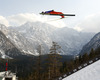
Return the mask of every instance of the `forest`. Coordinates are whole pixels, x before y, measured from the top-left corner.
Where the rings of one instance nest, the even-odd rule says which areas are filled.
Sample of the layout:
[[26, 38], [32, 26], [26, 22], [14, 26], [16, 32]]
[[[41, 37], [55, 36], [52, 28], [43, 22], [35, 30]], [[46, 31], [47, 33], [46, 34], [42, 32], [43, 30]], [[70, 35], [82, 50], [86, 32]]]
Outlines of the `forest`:
[[[96, 59], [94, 58], [99, 58], [100, 56], [100, 48], [99, 48], [95, 50], [91, 49], [90, 53], [84, 53], [83, 55], [79, 55], [79, 57], [69, 59], [65, 59], [65, 56], [63, 60], [63, 56], [59, 54], [60, 52], [60, 48], [61, 48], [57, 43], [53, 42], [52, 47], [51, 46], [49, 54], [45, 55], [41, 55], [41, 48], [39, 51], [40, 55], [39, 53], [39, 56], [31, 56], [31, 57], [29, 56], [25, 57], [25, 56], [18, 59], [0, 59], [0, 72], [3, 71], [5, 71], [6, 65], [5, 65], [7, 61], [8, 63], [8, 70], [12, 70], [11, 71], [16, 73], [18, 78], [18, 80], [54, 80], [58, 78], [64, 74], [70, 72], [74, 69], [75, 69], [81, 65], [90, 61], [91, 60]], [[68, 58], [67, 56], [66, 58]]]

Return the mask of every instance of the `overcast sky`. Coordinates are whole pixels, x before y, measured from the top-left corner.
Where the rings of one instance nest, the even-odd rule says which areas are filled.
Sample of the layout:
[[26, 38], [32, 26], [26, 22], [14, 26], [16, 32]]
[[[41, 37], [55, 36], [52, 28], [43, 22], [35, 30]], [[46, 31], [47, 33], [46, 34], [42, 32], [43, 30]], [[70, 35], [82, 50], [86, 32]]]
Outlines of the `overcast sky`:
[[[100, 32], [100, 0], [0, 0], [0, 23], [2, 23], [6, 25], [7, 26], [11, 25], [14, 26], [23, 24], [28, 21], [39, 21], [44, 22], [55, 25], [55, 26], [60, 27], [66, 26], [72, 28], [76, 29], [80, 31], [93, 32]], [[62, 20], [52, 21], [55, 20], [61, 17], [43, 16], [42, 16], [38, 14], [43, 11], [52, 10], [52, 9], [56, 11], [57, 11], [61, 12], [60, 11], [64, 13], [70, 13], [74, 14], [75, 12], [76, 16], [74, 17], [69, 17]]]

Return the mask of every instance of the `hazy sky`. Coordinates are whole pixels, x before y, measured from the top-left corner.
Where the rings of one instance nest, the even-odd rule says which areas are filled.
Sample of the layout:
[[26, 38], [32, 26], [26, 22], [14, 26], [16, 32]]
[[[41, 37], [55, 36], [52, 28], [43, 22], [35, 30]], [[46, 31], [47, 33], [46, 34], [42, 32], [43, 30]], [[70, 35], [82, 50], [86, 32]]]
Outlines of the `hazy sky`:
[[[0, 23], [2, 23], [6, 25], [14, 25], [19, 24], [19, 26], [22, 22], [22, 24], [27, 21], [40, 21], [45, 22], [45, 21], [58, 26], [59, 27], [66, 26], [76, 29], [80, 31], [83, 30], [81, 31], [92, 32], [99, 32], [100, 30], [100, 0], [0, 0]], [[43, 11], [52, 10], [52, 9], [56, 11], [60, 11], [64, 13], [73, 13], [71, 14], [75, 13], [77, 15], [74, 17], [69, 17], [62, 20], [54, 21], [49, 21], [51, 20], [59, 18], [59, 17], [44, 16], [40, 16], [39, 13]]]

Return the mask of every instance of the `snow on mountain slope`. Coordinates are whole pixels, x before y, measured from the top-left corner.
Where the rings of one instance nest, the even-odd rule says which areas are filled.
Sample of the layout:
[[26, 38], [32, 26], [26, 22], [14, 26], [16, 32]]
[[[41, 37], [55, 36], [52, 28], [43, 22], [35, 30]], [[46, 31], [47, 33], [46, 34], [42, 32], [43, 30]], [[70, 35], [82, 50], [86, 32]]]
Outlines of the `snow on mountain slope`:
[[63, 79], [64, 80], [100, 80], [100, 60], [84, 68], [69, 76]]
[[83, 47], [80, 53], [81, 55], [87, 52], [88, 54], [90, 52], [93, 47], [94, 51], [96, 49], [99, 47], [100, 47], [100, 32], [98, 33], [85, 45]]
[[[1, 24], [0, 26], [0, 30], [5, 34], [7, 38], [9, 38], [10, 41], [22, 52], [24, 52], [24, 54], [31, 54], [35, 53], [34, 50], [34, 48], [32, 44], [23, 36], [17, 31], [12, 29], [9, 29], [9, 27], [5, 27], [7, 26]], [[30, 50], [30, 51], [29, 52], [29, 50]], [[32, 52], [34, 53], [31, 53]]]
[[30, 42], [35, 46], [35, 51], [36, 49], [36, 48], [39, 44], [43, 44], [43, 46], [46, 51], [46, 52], [43, 53], [48, 53], [50, 47], [52, 42], [53, 41], [57, 42], [62, 48], [63, 49], [63, 53], [61, 54], [75, 54], [79, 53], [83, 45], [87, 43], [91, 38], [94, 35], [90, 33], [80, 33], [76, 31], [73, 29], [65, 27], [66, 28], [57, 28], [51, 25], [39, 22], [27, 22], [27, 23], [23, 25], [18, 27], [13, 27], [9, 29], [15, 29]]
[[4, 33], [0, 31], [0, 58], [6, 58], [10, 57], [8, 58], [13, 57], [11, 58], [15, 57], [20, 56], [22, 53], [17, 49], [15, 45], [13, 45], [11, 41], [6, 37]]
[[[37, 48], [39, 45], [43, 45], [41, 46], [43, 47], [42, 54], [47, 54], [49, 51], [49, 49], [52, 43], [52, 41], [50, 37], [52, 33], [56, 28], [50, 25], [44, 23], [36, 22], [28, 22], [22, 25], [23, 26], [15, 27], [9, 27], [9, 29], [15, 31], [19, 33], [14, 33], [18, 35], [16, 36], [20, 43], [20, 38], [21, 40], [22, 38], [21, 36], [19, 39], [19, 35], [23, 36], [24, 39], [22, 40], [23, 42], [25, 38], [28, 42], [24, 43], [23, 44], [21, 41], [20, 45], [22, 43], [23, 45], [27, 45], [24, 47], [21, 46], [22, 50], [24, 50], [24, 51], [33, 53], [34, 55], [38, 55], [36, 54], [37, 52]], [[15, 36], [13, 33], [12, 36], [9, 37], [11, 37]], [[14, 40], [10, 38], [12, 41]], [[15, 44], [19, 46], [19, 45], [15, 43]]]
[[85, 43], [86, 45], [87, 41], [88, 43], [89, 41], [93, 36], [93, 33], [91, 33], [79, 32], [73, 29], [67, 27], [63, 27], [65, 28], [58, 29], [55, 31], [54, 31], [53, 35], [53, 39], [52, 40], [56, 41], [58, 44], [59, 42], [59, 44], [62, 48], [65, 53], [66, 54], [70, 54], [68, 53], [72, 54], [70, 53], [75, 54], [79, 53]]
[[62, 48], [62, 53], [60, 54], [69, 55], [67, 54], [71, 55], [75, 55], [79, 53], [84, 44], [85, 44], [92, 38], [94, 34], [88, 33], [81, 33], [76, 31], [76, 30], [70, 28], [64, 27], [66, 28], [58, 28], [48, 24], [39, 22], [28, 22], [20, 26], [15, 27], [13, 26], [7, 27], [5, 28], [4, 26], [0, 28], [2, 30], [3, 30], [6, 35], [11, 41], [12, 43], [16, 45], [18, 49], [19, 49], [27, 54], [29, 54], [38, 55], [37, 51], [37, 47], [42, 44], [42, 54], [47, 54], [49, 51], [51, 44], [52, 46], [52, 41], [54, 41], [58, 43]]

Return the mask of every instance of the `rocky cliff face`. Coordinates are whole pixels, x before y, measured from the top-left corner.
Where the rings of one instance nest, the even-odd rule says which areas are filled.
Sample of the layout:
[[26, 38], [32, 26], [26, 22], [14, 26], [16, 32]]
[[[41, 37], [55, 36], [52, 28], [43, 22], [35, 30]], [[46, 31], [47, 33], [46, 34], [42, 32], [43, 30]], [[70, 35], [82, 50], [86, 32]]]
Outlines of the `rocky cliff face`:
[[4, 33], [0, 31], [0, 56], [1, 58], [5, 58], [10, 57], [8, 58], [13, 57], [11, 58], [21, 55], [21, 52], [14, 46], [16, 45], [12, 45], [14, 44], [3, 34]]

